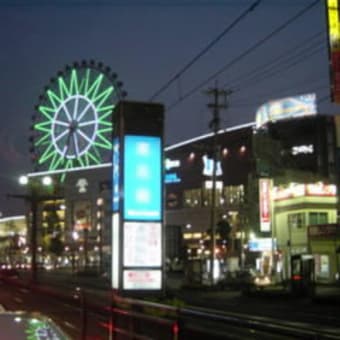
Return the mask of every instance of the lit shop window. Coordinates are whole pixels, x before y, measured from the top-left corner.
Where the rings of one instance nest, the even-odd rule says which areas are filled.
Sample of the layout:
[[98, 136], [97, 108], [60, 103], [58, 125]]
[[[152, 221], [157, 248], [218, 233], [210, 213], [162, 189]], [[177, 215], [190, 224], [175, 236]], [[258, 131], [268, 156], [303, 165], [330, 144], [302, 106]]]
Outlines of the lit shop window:
[[328, 222], [328, 213], [326, 212], [310, 212], [309, 215], [309, 223], [310, 225], [323, 224], [327, 224]]
[[[209, 188], [203, 188], [202, 190], [202, 194], [204, 205], [205, 206], [211, 206], [212, 204], [212, 194], [213, 190], [212, 189], [208, 187]], [[221, 203], [222, 201], [224, 205], [224, 199], [223, 194], [222, 196], [223, 191], [216, 188], [215, 195], [215, 202], [216, 206], [221, 205]]]
[[305, 215], [304, 213], [296, 213], [292, 214], [288, 214], [288, 227], [291, 228], [295, 228], [300, 229], [305, 227], [306, 226]]
[[188, 190], [184, 191], [184, 207], [198, 207], [202, 206], [202, 198], [201, 189], [191, 189], [193, 190]]
[[240, 186], [230, 186], [224, 187], [224, 195], [225, 203], [229, 205], [237, 205], [244, 202], [244, 186], [242, 185], [238, 185]]

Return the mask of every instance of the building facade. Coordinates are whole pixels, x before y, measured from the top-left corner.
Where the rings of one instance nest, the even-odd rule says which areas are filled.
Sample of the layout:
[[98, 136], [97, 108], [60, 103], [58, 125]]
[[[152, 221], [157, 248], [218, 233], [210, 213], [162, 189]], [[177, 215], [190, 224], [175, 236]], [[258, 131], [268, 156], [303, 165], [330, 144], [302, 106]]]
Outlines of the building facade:
[[[339, 271], [335, 248], [326, 253], [315, 245], [315, 235], [312, 241], [308, 232], [309, 225], [324, 225], [337, 222], [337, 209], [339, 200], [337, 195], [336, 126], [334, 116], [317, 115], [271, 122], [257, 127], [252, 123], [219, 131], [217, 135], [218, 151], [215, 164], [213, 155], [214, 141], [213, 134], [208, 134], [165, 148], [165, 193], [166, 257], [187, 259], [208, 257], [211, 250], [212, 221], [226, 229], [221, 231], [217, 228], [217, 250], [220, 257], [226, 259], [230, 269], [235, 270], [248, 265], [256, 266], [263, 271], [264, 258], [271, 253], [270, 270], [281, 272], [283, 277], [289, 277], [289, 256], [298, 253], [314, 253], [325, 264], [326, 254], [329, 265], [327, 275], [323, 264], [319, 277], [332, 281]], [[75, 270], [81, 270], [88, 267], [95, 268], [102, 272], [108, 270], [111, 253], [111, 233], [112, 203], [111, 184], [112, 169], [109, 163], [94, 168], [67, 172], [60, 192], [62, 200], [40, 204], [38, 246], [44, 247], [44, 237], [50, 240], [58, 233], [64, 247], [58, 262]], [[267, 196], [263, 193], [261, 183], [268, 183]], [[262, 204], [267, 208], [265, 225]], [[213, 168], [216, 172], [216, 182], [213, 186]], [[51, 213], [53, 203], [56, 210]], [[215, 200], [212, 195], [215, 190]]]

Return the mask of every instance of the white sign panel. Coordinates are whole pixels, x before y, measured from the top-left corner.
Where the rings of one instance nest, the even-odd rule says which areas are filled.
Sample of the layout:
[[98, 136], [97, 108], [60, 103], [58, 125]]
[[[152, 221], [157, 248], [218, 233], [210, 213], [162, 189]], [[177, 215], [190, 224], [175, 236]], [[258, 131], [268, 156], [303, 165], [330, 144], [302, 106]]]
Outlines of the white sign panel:
[[161, 223], [139, 222], [124, 222], [124, 267], [161, 267]]
[[253, 239], [248, 241], [248, 249], [251, 251], [271, 251], [276, 249], [277, 242], [276, 239], [268, 238], [260, 238], [256, 239]]
[[317, 115], [316, 94], [314, 93], [311, 93], [302, 95], [273, 100], [268, 102], [264, 104], [257, 110], [256, 115], [256, 127], [259, 128], [268, 122], [272, 122], [284, 119], [306, 116], [313, 115]]
[[147, 290], [157, 290], [161, 289], [161, 270], [124, 270], [123, 275], [123, 289], [130, 290], [135, 290], [133, 289], [140, 290], [138, 289]]
[[118, 289], [119, 285], [119, 215], [120, 214], [116, 213], [113, 215], [112, 222], [112, 269], [111, 273], [112, 281], [112, 288], [117, 289]]

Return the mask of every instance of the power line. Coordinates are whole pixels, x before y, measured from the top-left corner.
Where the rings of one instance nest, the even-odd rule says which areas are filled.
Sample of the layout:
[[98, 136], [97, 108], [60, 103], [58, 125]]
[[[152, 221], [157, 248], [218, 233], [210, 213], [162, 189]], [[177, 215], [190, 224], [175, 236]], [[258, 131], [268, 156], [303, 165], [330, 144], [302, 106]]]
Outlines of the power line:
[[[308, 52], [307, 54], [306, 51], [300, 55], [298, 57], [301, 57], [295, 60], [286, 60], [283, 64], [283, 66], [279, 65], [280, 67], [276, 69], [268, 70], [263, 74], [257, 77], [250, 78], [244, 88], [250, 87], [260, 82], [290, 69], [295, 66], [301, 63], [301, 62], [305, 62], [307, 58], [309, 58], [316, 54], [325, 50], [325, 46], [317, 46], [319, 47]], [[238, 89], [234, 89], [235, 92], [240, 90], [239, 87]]]
[[[281, 60], [292, 58], [294, 58], [294, 53], [298, 55], [296, 56], [297, 57], [306, 50], [313, 47], [316, 44], [320, 44], [324, 39], [312, 42], [317, 38], [324, 32], [321, 31], [305, 39], [306, 43], [300, 43], [295, 45], [286, 51], [274, 57], [270, 60], [250, 71], [240, 76], [236, 79], [224, 84], [223, 87], [229, 86], [230, 88], [230, 83], [239, 82], [242, 80], [253, 79], [252, 75], [262, 74], [266, 69], [270, 68], [276, 64], [280, 64], [276, 66], [280, 66]], [[313, 45], [309, 47], [307, 47], [302, 51], [298, 51], [304, 47], [304, 45]], [[235, 88], [241, 84], [237, 84], [231, 86]]]
[[[313, 88], [313, 86], [308, 88], [309, 93], [310, 92], [314, 92], [325, 88], [330, 86], [328, 85], [324, 85], [316, 86], [316, 84], [320, 83], [324, 83], [324, 81], [329, 77], [323, 76], [325, 77], [318, 77], [314, 79], [304, 79], [303, 82], [299, 82], [292, 84], [291, 82], [287, 88], [287, 86], [279, 88], [274, 91], [269, 92], [260, 94], [257, 95], [257, 99], [260, 98], [273, 98], [277, 96], [276, 94], [283, 95], [286, 93], [292, 93], [293, 90], [294, 92], [294, 88], [303, 86], [306, 84], [310, 85], [314, 83], [316, 83]], [[237, 99], [232, 101], [233, 107], [241, 105], [241, 106], [252, 103], [248, 101], [243, 97]], [[315, 77], [314, 74], [313, 77]]]
[[154, 100], [158, 96], [163, 92], [175, 81], [191, 67], [195, 63], [205, 54], [220, 40], [233, 28], [252, 11], [257, 7], [262, 0], [257, 0], [249, 7], [237, 18], [226, 28], [215, 38], [200, 52], [178, 72], [175, 75], [150, 97], [150, 101]]
[[167, 111], [171, 110], [181, 102], [186, 99], [206, 85], [209, 82], [214, 79], [219, 75], [248, 55], [269, 40], [274, 36], [279, 33], [296, 20], [310, 10], [320, 2], [319, 0], [315, 0], [310, 4], [296, 14], [266, 36], [247, 49], [245, 51], [225, 65], [206, 79], [186, 93], [184, 96], [172, 104], [167, 108]]

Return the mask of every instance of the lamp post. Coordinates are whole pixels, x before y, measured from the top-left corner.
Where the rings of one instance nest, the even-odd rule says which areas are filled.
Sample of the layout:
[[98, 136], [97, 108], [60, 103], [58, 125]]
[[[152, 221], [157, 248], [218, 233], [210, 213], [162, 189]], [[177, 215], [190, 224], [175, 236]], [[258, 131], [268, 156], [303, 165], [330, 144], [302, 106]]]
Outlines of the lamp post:
[[29, 187], [29, 193], [22, 195], [8, 195], [12, 197], [24, 199], [30, 203], [31, 216], [30, 235], [31, 257], [31, 282], [34, 283], [37, 281], [37, 239], [38, 217], [38, 209], [39, 203], [50, 198], [55, 197], [50, 195], [43, 195], [40, 193], [41, 185], [46, 187], [52, 185], [52, 178], [48, 176], [44, 176], [41, 180], [41, 184], [36, 181], [32, 181], [28, 176], [22, 176], [18, 179], [20, 184]]

